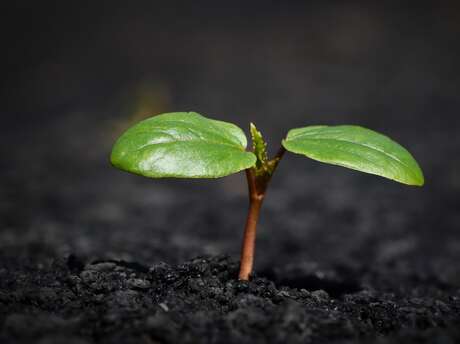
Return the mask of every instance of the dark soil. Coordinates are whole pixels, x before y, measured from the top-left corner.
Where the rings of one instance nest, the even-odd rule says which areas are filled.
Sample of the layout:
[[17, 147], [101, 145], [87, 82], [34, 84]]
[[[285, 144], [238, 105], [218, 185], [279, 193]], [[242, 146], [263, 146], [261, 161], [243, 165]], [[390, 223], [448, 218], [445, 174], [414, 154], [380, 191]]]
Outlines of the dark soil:
[[[397, 275], [389, 268], [379, 272], [362, 270], [350, 271], [336, 270], [324, 271], [306, 266], [273, 275], [271, 280], [258, 275], [249, 282], [236, 281], [237, 265], [226, 257], [198, 258], [177, 266], [161, 263], [150, 266], [113, 260], [84, 262], [72, 255], [49, 265], [31, 268], [24, 266], [1, 270], [0, 317], [3, 327], [0, 337], [0, 343], [28, 343], [36, 340], [40, 343], [241, 343], [457, 343], [460, 339], [460, 292], [433, 280], [422, 280], [416, 274]], [[391, 276], [406, 286], [388, 291], [385, 279]]]

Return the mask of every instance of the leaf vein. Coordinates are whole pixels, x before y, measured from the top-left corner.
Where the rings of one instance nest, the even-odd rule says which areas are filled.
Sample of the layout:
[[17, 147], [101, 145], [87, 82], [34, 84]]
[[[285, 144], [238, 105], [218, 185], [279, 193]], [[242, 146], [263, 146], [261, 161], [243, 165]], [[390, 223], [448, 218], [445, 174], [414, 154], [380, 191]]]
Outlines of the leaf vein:
[[402, 165], [408, 169], [412, 172], [412, 168], [395, 156], [394, 155], [387, 152], [372, 145], [361, 143], [356, 142], [343, 139], [329, 138], [309, 138], [305, 140], [320, 141], [332, 141], [343, 142], [372, 149], [394, 160]]

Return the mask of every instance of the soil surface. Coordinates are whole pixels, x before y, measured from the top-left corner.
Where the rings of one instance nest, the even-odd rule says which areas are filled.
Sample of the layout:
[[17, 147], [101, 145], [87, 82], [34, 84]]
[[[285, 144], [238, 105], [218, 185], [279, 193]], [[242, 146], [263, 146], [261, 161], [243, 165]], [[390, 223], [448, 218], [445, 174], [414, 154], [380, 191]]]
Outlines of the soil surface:
[[[0, 269], [2, 290], [0, 294], [2, 330], [0, 337], [2, 343], [27, 343], [38, 338], [41, 343], [248, 343], [458, 343], [460, 339], [460, 292], [435, 280], [423, 279], [415, 273], [408, 274], [389, 268], [377, 272], [359, 269], [352, 271], [340, 269], [325, 271], [308, 265], [273, 275], [270, 279], [256, 276], [249, 282], [236, 281], [237, 265], [226, 257], [200, 257], [176, 266], [161, 263], [150, 266], [112, 260], [85, 262], [73, 256], [55, 261], [50, 265], [31, 268], [18, 266], [13, 270]], [[394, 286], [395, 279], [404, 287]]]

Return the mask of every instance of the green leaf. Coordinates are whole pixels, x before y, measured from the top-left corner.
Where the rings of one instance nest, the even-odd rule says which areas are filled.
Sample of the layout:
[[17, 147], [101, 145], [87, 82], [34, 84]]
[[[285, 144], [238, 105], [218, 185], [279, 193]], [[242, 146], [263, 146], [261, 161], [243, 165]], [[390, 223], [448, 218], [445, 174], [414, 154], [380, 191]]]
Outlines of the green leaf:
[[405, 184], [421, 186], [424, 184], [424, 176], [418, 164], [409, 152], [400, 145], [386, 136], [371, 130], [362, 127], [349, 125], [342, 125], [338, 126], [312, 126], [290, 130], [286, 138], [282, 143], [285, 149], [294, 153], [301, 154], [318, 161], [341, 166], [391, 179]]
[[152, 178], [172, 177], [181, 178], [215, 178], [229, 175], [253, 166], [256, 160], [255, 154], [245, 151], [247, 140], [243, 131], [238, 127], [230, 123], [209, 119], [197, 113], [191, 112], [179, 112], [159, 115], [143, 120], [129, 129], [118, 139], [113, 148], [111, 156], [111, 163], [118, 168], [133, 173]]

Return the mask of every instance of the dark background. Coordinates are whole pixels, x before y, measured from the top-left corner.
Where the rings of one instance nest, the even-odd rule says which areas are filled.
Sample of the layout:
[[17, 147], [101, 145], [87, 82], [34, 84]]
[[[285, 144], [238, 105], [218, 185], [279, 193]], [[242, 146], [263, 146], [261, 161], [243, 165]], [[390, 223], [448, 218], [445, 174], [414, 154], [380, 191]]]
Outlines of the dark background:
[[375, 5], [355, 2], [317, 3], [299, 1], [223, 2], [211, 1], [175, 2], [133, 1], [58, 2], [20, 1], [2, 5], [1, 37], [0, 212], [0, 249], [3, 265], [13, 260], [42, 264], [71, 253], [90, 259], [116, 258], [149, 264], [163, 260], [173, 264], [198, 255], [228, 253], [237, 259], [247, 204], [244, 174], [213, 180], [148, 180], [112, 169], [108, 161], [112, 143], [123, 130], [142, 118], [163, 112], [192, 110], [214, 118], [234, 122], [247, 131], [249, 120], [256, 123], [267, 139], [273, 152], [289, 128], [315, 124], [360, 124], [388, 134], [410, 150], [425, 171], [426, 187], [415, 188], [287, 154], [272, 182], [262, 216], [258, 239], [257, 270], [262, 272], [271, 266], [316, 262], [325, 266], [337, 264], [394, 264], [403, 270], [418, 267], [439, 279], [460, 284], [459, 151], [460, 11], [457, 1], [417, 2], [417, 7], [402, 7], [398, 1]]

